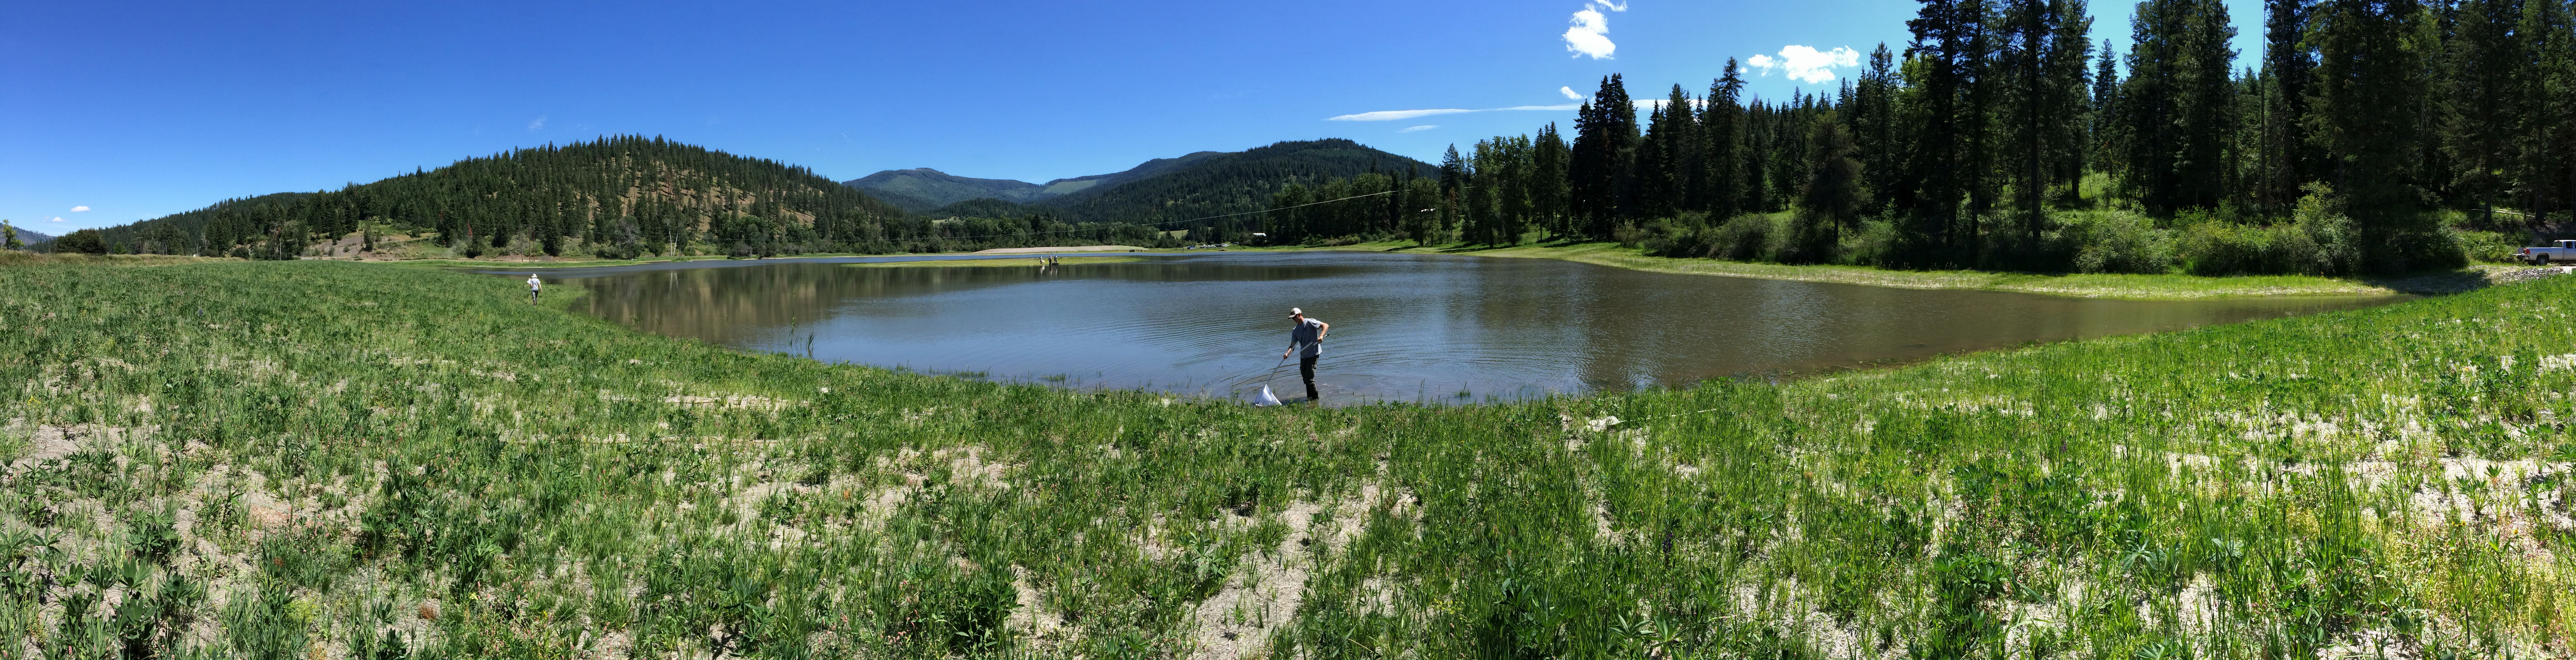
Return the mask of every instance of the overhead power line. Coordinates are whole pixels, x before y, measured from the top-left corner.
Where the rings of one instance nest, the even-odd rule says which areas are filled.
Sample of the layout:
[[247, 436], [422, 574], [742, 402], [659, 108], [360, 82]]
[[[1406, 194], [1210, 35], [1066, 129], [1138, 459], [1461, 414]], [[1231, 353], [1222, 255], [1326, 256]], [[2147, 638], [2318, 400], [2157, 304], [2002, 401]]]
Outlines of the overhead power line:
[[[1195, 222], [1286, 210], [1355, 199], [1391, 194], [1403, 191], [1396, 189], [1336, 199], [1308, 203], [1294, 206], [1172, 221], [1149, 223], [1134, 223], [1129, 226], [1146, 227]], [[1069, 233], [1065, 231], [1049, 231], [1047, 232], [1025, 232], [1021, 233], [968, 236], [940, 237], [947, 240], [1029, 236]]]

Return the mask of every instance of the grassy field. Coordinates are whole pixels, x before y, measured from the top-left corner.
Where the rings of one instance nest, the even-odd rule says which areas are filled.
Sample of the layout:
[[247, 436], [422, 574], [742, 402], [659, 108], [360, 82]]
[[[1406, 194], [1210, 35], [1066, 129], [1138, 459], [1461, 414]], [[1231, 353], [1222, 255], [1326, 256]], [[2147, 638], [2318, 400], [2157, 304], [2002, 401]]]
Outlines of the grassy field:
[[1536, 244], [1498, 248], [1457, 245], [1418, 247], [1404, 240], [1324, 248], [1269, 248], [1291, 250], [1355, 250], [1557, 259], [1654, 272], [1842, 283], [1921, 289], [1982, 289], [2077, 297], [2140, 300], [2183, 300], [2231, 297], [2341, 295], [2448, 294], [2488, 286], [2493, 272], [2515, 270], [2509, 267], [2485, 266], [2400, 277], [2347, 279], [2306, 276], [2225, 276], [2109, 274], [2044, 274], [1977, 271], [1913, 271], [1837, 265], [1795, 265], [1649, 256], [1614, 243]]
[[311, 261], [140, 266], [41, 263], [0, 269], [0, 385], [0, 545], [0, 655], [30, 658], [690, 658], [713, 657], [2046, 658], [2566, 657], [2576, 642], [2568, 480], [2576, 373], [2575, 278], [2558, 278], [2350, 312], [1961, 356], [1894, 370], [1476, 406], [1257, 409], [1235, 403], [988, 383], [745, 353], [625, 329], [523, 299], [515, 280], [412, 268]]

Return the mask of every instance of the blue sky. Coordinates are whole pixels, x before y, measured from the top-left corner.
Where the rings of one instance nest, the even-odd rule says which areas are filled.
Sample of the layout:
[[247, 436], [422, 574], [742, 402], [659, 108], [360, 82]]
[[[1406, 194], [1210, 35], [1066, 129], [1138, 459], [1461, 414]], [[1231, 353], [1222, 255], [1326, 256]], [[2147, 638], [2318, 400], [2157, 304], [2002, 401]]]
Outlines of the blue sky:
[[[1079, 2], [844, 3], [316, 2], [200, 3], [0, 0], [11, 19], [0, 30], [0, 219], [48, 233], [119, 224], [200, 207], [223, 198], [341, 186], [509, 149], [623, 133], [652, 135], [806, 166], [838, 180], [892, 168], [933, 167], [956, 175], [1036, 181], [1122, 170], [1144, 160], [1202, 150], [1238, 150], [1284, 140], [1341, 137], [1430, 161], [1446, 146], [1571, 120], [1571, 109], [1487, 110], [1572, 104], [1563, 88], [1588, 95], [1605, 74], [1621, 72], [1638, 98], [1660, 98], [1672, 83], [1701, 93], [1728, 58], [1784, 58], [1784, 47], [1867, 52], [1882, 40], [1900, 50], [1916, 3], [1904, 0], [1773, 2], [1506, 0], [1439, 2], [1150, 3]], [[1834, 86], [1850, 67], [1806, 71], [1811, 83], [1788, 79], [1795, 58], [1752, 80], [1751, 91], [1768, 98]], [[2260, 3], [2234, 0], [2241, 64], [2259, 53]], [[2097, 3], [2095, 37], [2125, 42], [2131, 3]], [[1368, 121], [1395, 110], [1484, 110]]]

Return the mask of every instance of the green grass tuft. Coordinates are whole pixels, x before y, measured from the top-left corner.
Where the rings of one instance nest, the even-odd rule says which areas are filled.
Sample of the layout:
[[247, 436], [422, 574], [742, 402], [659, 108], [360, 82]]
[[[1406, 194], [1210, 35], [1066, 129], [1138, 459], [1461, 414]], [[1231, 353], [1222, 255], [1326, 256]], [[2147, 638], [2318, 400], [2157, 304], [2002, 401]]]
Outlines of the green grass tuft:
[[2572, 639], [2567, 477], [2576, 384], [2575, 280], [2560, 278], [2361, 310], [2152, 335], [2059, 343], [1777, 384], [1748, 382], [1481, 405], [1266, 409], [1138, 392], [1079, 391], [837, 366], [650, 335], [525, 301], [515, 279], [322, 261], [132, 267], [64, 263], [0, 268], [0, 385], [0, 457], [0, 635], [10, 656], [494, 657], [1180, 656], [1217, 647], [1313, 657], [2315, 657], [2321, 651], [2430, 657], [2564, 654]]

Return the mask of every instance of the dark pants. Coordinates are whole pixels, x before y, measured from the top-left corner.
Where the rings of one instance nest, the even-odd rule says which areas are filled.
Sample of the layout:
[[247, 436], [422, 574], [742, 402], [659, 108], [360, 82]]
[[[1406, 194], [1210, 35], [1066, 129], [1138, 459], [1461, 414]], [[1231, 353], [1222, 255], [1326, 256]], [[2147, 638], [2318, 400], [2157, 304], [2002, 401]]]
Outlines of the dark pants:
[[1319, 356], [1301, 356], [1300, 365], [1300, 373], [1303, 379], [1308, 401], [1318, 401], [1320, 397], [1315, 381], [1316, 366]]

